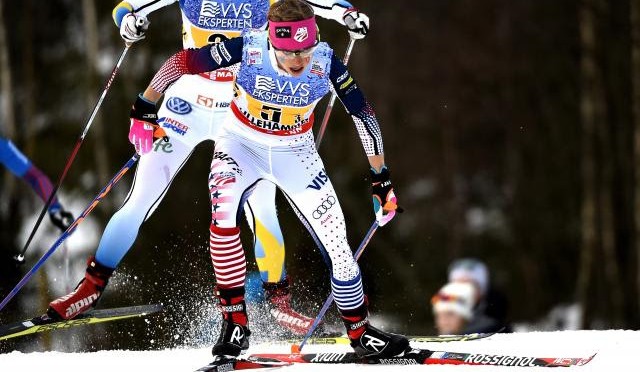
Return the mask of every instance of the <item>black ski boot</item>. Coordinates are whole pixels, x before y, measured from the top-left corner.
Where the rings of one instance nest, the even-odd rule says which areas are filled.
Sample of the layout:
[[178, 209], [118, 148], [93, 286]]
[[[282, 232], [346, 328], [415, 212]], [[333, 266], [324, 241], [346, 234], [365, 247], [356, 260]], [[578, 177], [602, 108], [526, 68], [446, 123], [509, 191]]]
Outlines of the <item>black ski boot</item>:
[[225, 289], [217, 290], [216, 294], [220, 302], [220, 306], [223, 316], [223, 320], [220, 334], [218, 339], [212, 350], [213, 357], [233, 358], [238, 357], [241, 353], [249, 348], [248, 336], [251, 334], [247, 326], [248, 320], [246, 310], [246, 305], [244, 300], [245, 288], [235, 288], [233, 289]]
[[357, 355], [364, 358], [366, 357], [387, 358], [401, 356], [410, 349], [409, 342], [407, 338], [401, 335], [385, 332], [370, 325], [368, 319], [367, 305], [364, 304], [357, 308], [352, 310], [340, 310], [341, 316], [345, 324], [350, 343]]

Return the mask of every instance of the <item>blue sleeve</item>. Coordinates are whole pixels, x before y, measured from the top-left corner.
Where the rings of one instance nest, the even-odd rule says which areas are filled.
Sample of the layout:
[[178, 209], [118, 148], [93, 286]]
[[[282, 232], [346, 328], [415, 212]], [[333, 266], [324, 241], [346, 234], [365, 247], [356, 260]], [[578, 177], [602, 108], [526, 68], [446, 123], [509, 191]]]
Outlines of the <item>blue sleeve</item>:
[[381, 131], [374, 111], [355, 81], [348, 71], [345, 65], [334, 55], [332, 57], [329, 78], [337, 95], [340, 99], [350, 115], [351, 115], [359, 135], [366, 154], [370, 156], [383, 154], [383, 144]]
[[0, 137], [0, 162], [13, 174], [18, 177], [23, 177], [31, 166], [31, 162], [23, 153], [19, 151], [11, 141], [5, 138]]
[[361, 111], [367, 104], [367, 102], [362, 92], [342, 61], [334, 54], [332, 57], [329, 77], [336, 93], [346, 108], [349, 113], [353, 115]]
[[231, 66], [242, 61], [243, 49], [243, 37], [236, 37], [220, 43], [211, 44], [196, 50], [190, 51], [187, 59], [187, 63], [190, 73], [198, 73], [216, 70], [217, 69]]

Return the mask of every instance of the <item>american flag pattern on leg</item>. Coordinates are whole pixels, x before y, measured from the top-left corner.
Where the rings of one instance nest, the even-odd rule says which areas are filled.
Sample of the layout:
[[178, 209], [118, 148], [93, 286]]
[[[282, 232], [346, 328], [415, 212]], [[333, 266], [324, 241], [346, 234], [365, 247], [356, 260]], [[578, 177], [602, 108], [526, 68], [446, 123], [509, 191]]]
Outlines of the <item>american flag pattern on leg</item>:
[[239, 228], [222, 228], [212, 225], [210, 227], [210, 254], [213, 263], [217, 287], [221, 289], [229, 289], [233, 288], [244, 287], [246, 274], [246, 258], [241, 243], [239, 233]]

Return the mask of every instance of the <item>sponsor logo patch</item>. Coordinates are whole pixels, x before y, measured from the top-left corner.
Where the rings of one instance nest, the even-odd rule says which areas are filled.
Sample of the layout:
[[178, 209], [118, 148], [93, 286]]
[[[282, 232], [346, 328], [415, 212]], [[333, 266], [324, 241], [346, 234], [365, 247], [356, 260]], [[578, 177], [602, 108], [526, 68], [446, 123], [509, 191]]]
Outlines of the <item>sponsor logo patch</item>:
[[231, 55], [226, 48], [227, 47], [223, 44], [221, 43], [217, 45], [220, 51], [220, 52], [223, 56], [227, 62], [231, 61], [232, 57]]
[[259, 75], [256, 75], [255, 88], [257, 89], [270, 91], [275, 89], [275, 83], [273, 79], [271, 77]]
[[275, 32], [276, 37], [279, 38], [291, 38], [291, 27], [289, 26], [278, 26], [280, 27], [276, 27]]
[[528, 367], [532, 367], [536, 366], [534, 362], [535, 358], [529, 357], [503, 356], [499, 356], [482, 354], [472, 354], [464, 359], [465, 363], [473, 363], [489, 365], [511, 366]]
[[196, 100], [197, 104], [199, 104], [208, 108], [212, 108], [214, 103], [214, 99], [212, 98], [200, 95], [198, 95]]
[[215, 62], [219, 65], [220, 65], [222, 61], [222, 57], [221, 57], [217, 47], [215, 46], [217, 45], [213, 45], [210, 49], [210, 53]]
[[310, 188], [312, 189], [319, 190], [325, 185], [328, 180], [328, 176], [326, 174], [324, 170], [321, 170], [314, 178], [312, 181], [306, 188]]
[[182, 136], [186, 134], [189, 129], [190, 128], [186, 125], [174, 119], [165, 117], [160, 119], [159, 122], [164, 128], [170, 129], [174, 132]]
[[251, 2], [244, 2], [236, 1], [232, 2], [226, 1], [221, 1], [203, 0], [197, 20], [197, 24], [203, 28], [210, 29], [239, 30], [247, 28], [253, 28], [252, 23], [253, 11]]
[[310, 71], [313, 74], [315, 74], [321, 77], [324, 76], [324, 70], [322, 66], [321, 66], [319, 62], [314, 60], [312, 63]]
[[166, 101], [166, 106], [170, 111], [180, 115], [189, 114], [192, 110], [191, 105], [187, 102], [177, 97], [171, 97]]
[[323, 200], [321, 204], [312, 212], [312, 216], [314, 219], [318, 219], [322, 218], [322, 216], [329, 212], [329, 211], [337, 202], [336, 198], [330, 195], [327, 199]]
[[219, 69], [219, 70], [201, 73], [199, 75], [205, 78], [213, 81], [222, 82], [229, 82], [234, 80], [234, 74], [232, 71], [225, 69]]
[[248, 48], [247, 55], [247, 64], [250, 65], [258, 64], [262, 64], [263, 59], [262, 58], [262, 50], [258, 48]]
[[172, 148], [172, 144], [169, 142], [160, 141], [156, 141], [155, 143], [154, 141], [154, 152], [158, 152], [171, 153], [174, 151], [170, 148]]
[[302, 27], [298, 28], [295, 35], [294, 36], [294, 40], [296, 40], [298, 42], [302, 42], [309, 38], [307, 37], [309, 36], [307, 27]]
[[253, 97], [261, 101], [274, 102], [278, 104], [298, 106], [307, 105], [309, 104], [309, 98], [311, 91], [311, 85], [308, 83], [276, 80], [268, 76], [256, 75]]
[[345, 72], [340, 76], [337, 79], [337, 83], [341, 83], [343, 81], [349, 76], [349, 72], [347, 72], [349, 71]]
[[343, 360], [346, 356], [346, 353], [318, 353], [314, 358], [309, 361], [311, 363], [334, 362], [339, 362]]

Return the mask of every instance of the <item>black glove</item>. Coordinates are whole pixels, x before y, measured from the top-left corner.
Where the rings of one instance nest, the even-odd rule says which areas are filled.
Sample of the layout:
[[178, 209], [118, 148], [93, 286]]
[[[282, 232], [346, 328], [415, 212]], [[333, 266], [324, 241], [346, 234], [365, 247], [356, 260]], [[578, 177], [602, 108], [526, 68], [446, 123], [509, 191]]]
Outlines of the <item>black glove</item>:
[[139, 94], [136, 99], [134, 103], [130, 112], [130, 118], [135, 119], [146, 122], [153, 125], [157, 125], [158, 116], [157, 115], [157, 109], [155, 104], [146, 100]]
[[379, 226], [383, 226], [395, 217], [396, 212], [401, 213], [403, 210], [397, 206], [397, 198], [394, 192], [393, 186], [390, 179], [390, 173], [386, 166], [383, 167], [379, 174], [373, 169], [370, 170], [372, 179], [372, 193], [374, 212], [379, 225]]
[[75, 220], [74, 216], [69, 212], [60, 207], [61, 208], [53, 208], [49, 210], [49, 215], [51, 222], [63, 232], [67, 230]]

